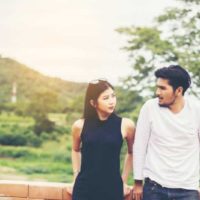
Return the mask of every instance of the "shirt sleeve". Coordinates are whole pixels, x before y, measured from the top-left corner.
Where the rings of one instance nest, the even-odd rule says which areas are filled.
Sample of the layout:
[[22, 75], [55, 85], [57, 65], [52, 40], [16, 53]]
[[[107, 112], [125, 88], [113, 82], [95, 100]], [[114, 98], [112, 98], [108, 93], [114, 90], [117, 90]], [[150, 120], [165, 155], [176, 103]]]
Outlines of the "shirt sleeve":
[[[199, 105], [197, 110], [198, 110], [197, 114], [198, 112], [197, 117], [199, 119], [198, 122], [198, 131], [199, 145], [199, 167], [200, 165], [200, 118], [198, 117], [200, 112], [200, 107]], [[199, 169], [199, 175], [200, 173], [200, 167]], [[200, 181], [200, 176], [199, 178], [199, 183]], [[200, 184], [199, 185], [200, 187]]]
[[197, 124], [198, 122], [198, 129], [199, 143], [200, 146], [200, 119], [199, 115], [200, 111], [200, 102], [195, 102], [197, 106], [196, 107], [195, 112], [196, 110], [196, 117], [198, 120]]
[[133, 147], [133, 161], [134, 175], [134, 179], [137, 180], [143, 180], [143, 172], [145, 161], [148, 143], [150, 136], [151, 129], [149, 115], [149, 107], [148, 103], [145, 103], [142, 108], [140, 112], [136, 127], [136, 132], [135, 139]]

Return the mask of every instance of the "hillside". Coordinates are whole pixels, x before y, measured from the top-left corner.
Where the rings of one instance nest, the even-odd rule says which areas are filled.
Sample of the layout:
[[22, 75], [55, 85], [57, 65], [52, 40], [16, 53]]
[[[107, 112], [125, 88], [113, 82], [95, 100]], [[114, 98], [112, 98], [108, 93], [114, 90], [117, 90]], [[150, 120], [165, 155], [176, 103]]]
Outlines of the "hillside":
[[35, 93], [44, 92], [51, 92], [55, 93], [58, 97], [58, 103], [64, 106], [64, 104], [79, 96], [83, 96], [85, 90], [86, 84], [84, 83], [77, 83], [63, 80], [58, 78], [54, 78], [43, 75], [35, 70], [31, 69], [27, 66], [20, 63], [10, 58], [4, 58], [0, 57], [0, 83], [1, 87], [0, 96], [0, 103], [10, 102], [13, 82], [16, 82], [17, 86], [17, 98], [18, 102], [30, 102], [31, 98]]

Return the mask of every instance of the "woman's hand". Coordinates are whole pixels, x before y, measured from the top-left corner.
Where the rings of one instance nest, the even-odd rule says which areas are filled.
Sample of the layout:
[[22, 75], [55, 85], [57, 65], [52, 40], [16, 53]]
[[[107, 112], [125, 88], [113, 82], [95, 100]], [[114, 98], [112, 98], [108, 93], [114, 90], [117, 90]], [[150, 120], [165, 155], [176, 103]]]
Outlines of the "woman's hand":
[[123, 183], [123, 187], [124, 195], [125, 196], [129, 195], [131, 191], [131, 187], [129, 186], [125, 183]]
[[74, 182], [68, 185], [70, 186], [67, 186], [67, 189], [66, 189], [69, 194], [72, 195], [73, 192]]

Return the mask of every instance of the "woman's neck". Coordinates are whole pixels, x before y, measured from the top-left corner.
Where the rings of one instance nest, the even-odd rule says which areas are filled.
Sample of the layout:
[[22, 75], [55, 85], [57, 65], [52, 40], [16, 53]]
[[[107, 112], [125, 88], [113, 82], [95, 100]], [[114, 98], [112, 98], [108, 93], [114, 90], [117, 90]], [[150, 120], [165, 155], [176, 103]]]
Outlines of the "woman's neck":
[[108, 115], [108, 113], [104, 113], [97, 111], [98, 118], [103, 121], [108, 119], [108, 117], [110, 116], [110, 112]]

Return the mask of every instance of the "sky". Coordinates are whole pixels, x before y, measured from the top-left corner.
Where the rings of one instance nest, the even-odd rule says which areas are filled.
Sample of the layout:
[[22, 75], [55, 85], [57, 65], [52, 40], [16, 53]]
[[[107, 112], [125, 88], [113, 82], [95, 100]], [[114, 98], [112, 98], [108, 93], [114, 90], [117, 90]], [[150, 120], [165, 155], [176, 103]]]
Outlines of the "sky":
[[10, 1], [0, 0], [0, 54], [4, 57], [10, 57], [44, 74], [72, 81], [81, 82], [87, 82], [94, 79], [101, 78], [105, 78], [114, 84], [118, 84], [120, 79], [127, 76], [131, 71], [131, 62], [128, 58], [128, 53], [120, 49], [126, 45], [126, 38], [115, 31], [118, 27], [133, 26], [151, 25], [154, 17], [162, 13], [165, 8], [175, 4], [175, 0], [94, 0], [8, 0]]

